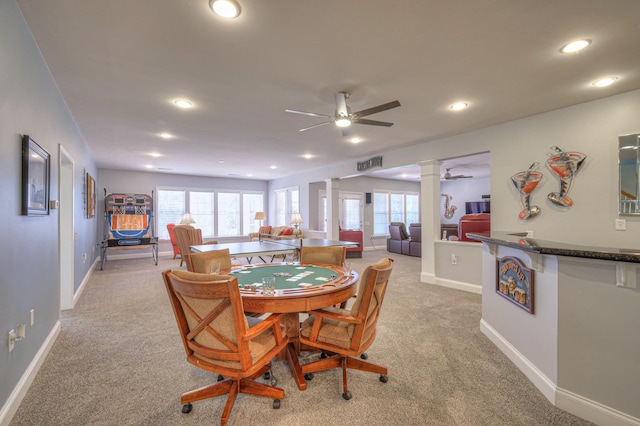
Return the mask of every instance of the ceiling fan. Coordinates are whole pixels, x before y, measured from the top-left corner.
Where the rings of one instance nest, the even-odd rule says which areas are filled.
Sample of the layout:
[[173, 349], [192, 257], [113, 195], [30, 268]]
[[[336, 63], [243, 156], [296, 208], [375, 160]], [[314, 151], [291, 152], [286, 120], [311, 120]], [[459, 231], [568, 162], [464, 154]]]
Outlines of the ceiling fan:
[[444, 180], [453, 180], [465, 178], [473, 178], [473, 176], [461, 175], [452, 175], [450, 172], [451, 168], [447, 168], [446, 171], [446, 172], [443, 177]]
[[353, 113], [352, 114], [351, 109], [347, 104], [347, 100], [350, 96], [350, 93], [346, 91], [341, 91], [334, 94], [336, 106], [334, 115], [321, 114], [302, 111], [289, 109], [285, 110], [286, 112], [311, 116], [328, 118], [329, 120], [324, 122], [300, 129], [301, 132], [321, 126], [333, 123], [342, 129], [343, 136], [346, 136], [345, 128], [353, 124], [360, 124], [390, 127], [393, 123], [361, 118], [363, 117], [401, 106], [400, 102], [397, 100]]

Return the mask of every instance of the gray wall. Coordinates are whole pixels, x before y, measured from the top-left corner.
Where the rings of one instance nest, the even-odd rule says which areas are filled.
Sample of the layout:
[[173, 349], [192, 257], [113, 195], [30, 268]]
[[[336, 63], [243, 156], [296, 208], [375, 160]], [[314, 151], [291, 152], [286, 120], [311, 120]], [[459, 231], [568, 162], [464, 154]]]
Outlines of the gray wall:
[[[28, 134], [51, 155], [51, 199], [59, 200], [58, 177], [58, 144], [62, 145], [75, 162], [74, 179], [74, 226], [77, 233], [74, 258], [75, 272], [74, 287], [77, 289], [91, 267], [96, 221], [84, 218], [82, 189], [83, 169], [95, 176], [97, 170], [84, 141], [50, 73], [14, 0], [0, 0], [0, 159], [0, 197], [3, 201], [3, 207], [0, 211], [3, 249], [0, 264], [3, 279], [0, 283], [0, 329], [3, 335], [0, 355], [0, 406], [3, 406], [59, 319], [58, 254], [58, 211], [53, 209], [48, 217], [29, 217], [21, 215], [21, 135]], [[26, 339], [16, 343], [14, 351], [9, 353], [7, 349], [7, 332], [20, 323], [27, 323]], [[35, 325], [29, 326], [29, 309], [35, 309]], [[88, 252], [89, 258], [85, 264], [81, 258], [84, 252]]]

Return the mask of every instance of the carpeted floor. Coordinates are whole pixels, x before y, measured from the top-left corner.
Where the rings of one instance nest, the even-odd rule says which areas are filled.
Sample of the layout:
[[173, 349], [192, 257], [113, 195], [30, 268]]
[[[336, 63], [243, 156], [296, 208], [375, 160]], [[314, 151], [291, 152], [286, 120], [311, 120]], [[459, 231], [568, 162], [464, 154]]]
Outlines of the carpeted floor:
[[[380, 383], [377, 374], [349, 371], [349, 386], [354, 398], [348, 401], [342, 399], [341, 370], [317, 373], [304, 392], [298, 390], [284, 361], [275, 365], [273, 371], [286, 395], [279, 410], [274, 410], [270, 399], [246, 395], [239, 395], [231, 416], [231, 425], [504, 425], [592, 425], [552, 406], [512, 363], [479, 331], [481, 296], [419, 282], [420, 259], [394, 254], [395, 266], [382, 310], [376, 341], [367, 353], [371, 361], [386, 365], [389, 369], [389, 383]], [[225, 397], [194, 403], [192, 413], [181, 414], [180, 393], [214, 382], [215, 376], [187, 363], [160, 271], [178, 267], [179, 262], [163, 256], [156, 267], [150, 259], [108, 260], [103, 271], [95, 271], [74, 310], [63, 312], [61, 333], [10, 425], [195, 425], [218, 424]], [[388, 252], [364, 252], [364, 259], [352, 259], [354, 267], [359, 272]], [[303, 362], [318, 356], [303, 352]]]

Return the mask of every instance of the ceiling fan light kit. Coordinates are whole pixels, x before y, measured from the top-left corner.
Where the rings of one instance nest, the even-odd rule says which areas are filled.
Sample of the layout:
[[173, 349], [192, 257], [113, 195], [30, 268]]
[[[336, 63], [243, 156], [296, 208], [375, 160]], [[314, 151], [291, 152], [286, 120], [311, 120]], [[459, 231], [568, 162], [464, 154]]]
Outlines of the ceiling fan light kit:
[[363, 117], [384, 111], [401, 106], [400, 102], [397, 100], [353, 113], [347, 104], [347, 100], [350, 96], [350, 92], [345, 91], [334, 93], [335, 101], [335, 113], [333, 116], [329, 115], [290, 109], [285, 110], [286, 112], [317, 117], [324, 117], [328, 119], [327, 121], [303, 128], [299, 130], [300, 132], [328, 124], [333, 123], [338, 127], [343, 128], [348, 127], [352, 124], [356, 124], [373, 125], [387, 127], [391, 127], [394, 123], [380, 121], [361, 118]]

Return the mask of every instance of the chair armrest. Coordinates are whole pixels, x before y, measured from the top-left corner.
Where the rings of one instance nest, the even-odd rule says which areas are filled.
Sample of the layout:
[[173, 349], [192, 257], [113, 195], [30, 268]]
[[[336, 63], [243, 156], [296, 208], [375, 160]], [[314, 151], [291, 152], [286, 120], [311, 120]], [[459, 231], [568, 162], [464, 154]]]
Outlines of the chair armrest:
[[274, 325], [279, 326], [280, 320], [284, 317], [285, 313], [274, 313], [260, 322], [260, 323], [248, 329], [246, 333], [243, 338], [244, 341], [248, 341], [253, 339], [273, 327]]
[[358, 324], [362, 323], [362, 320], [349, 314], [324, 310], [315, 310], [313, 311], [309, 311], [305, 313], [321, 318], [325, 318], [332, 319], [338, 321], [346, 322], [354, 324]]

